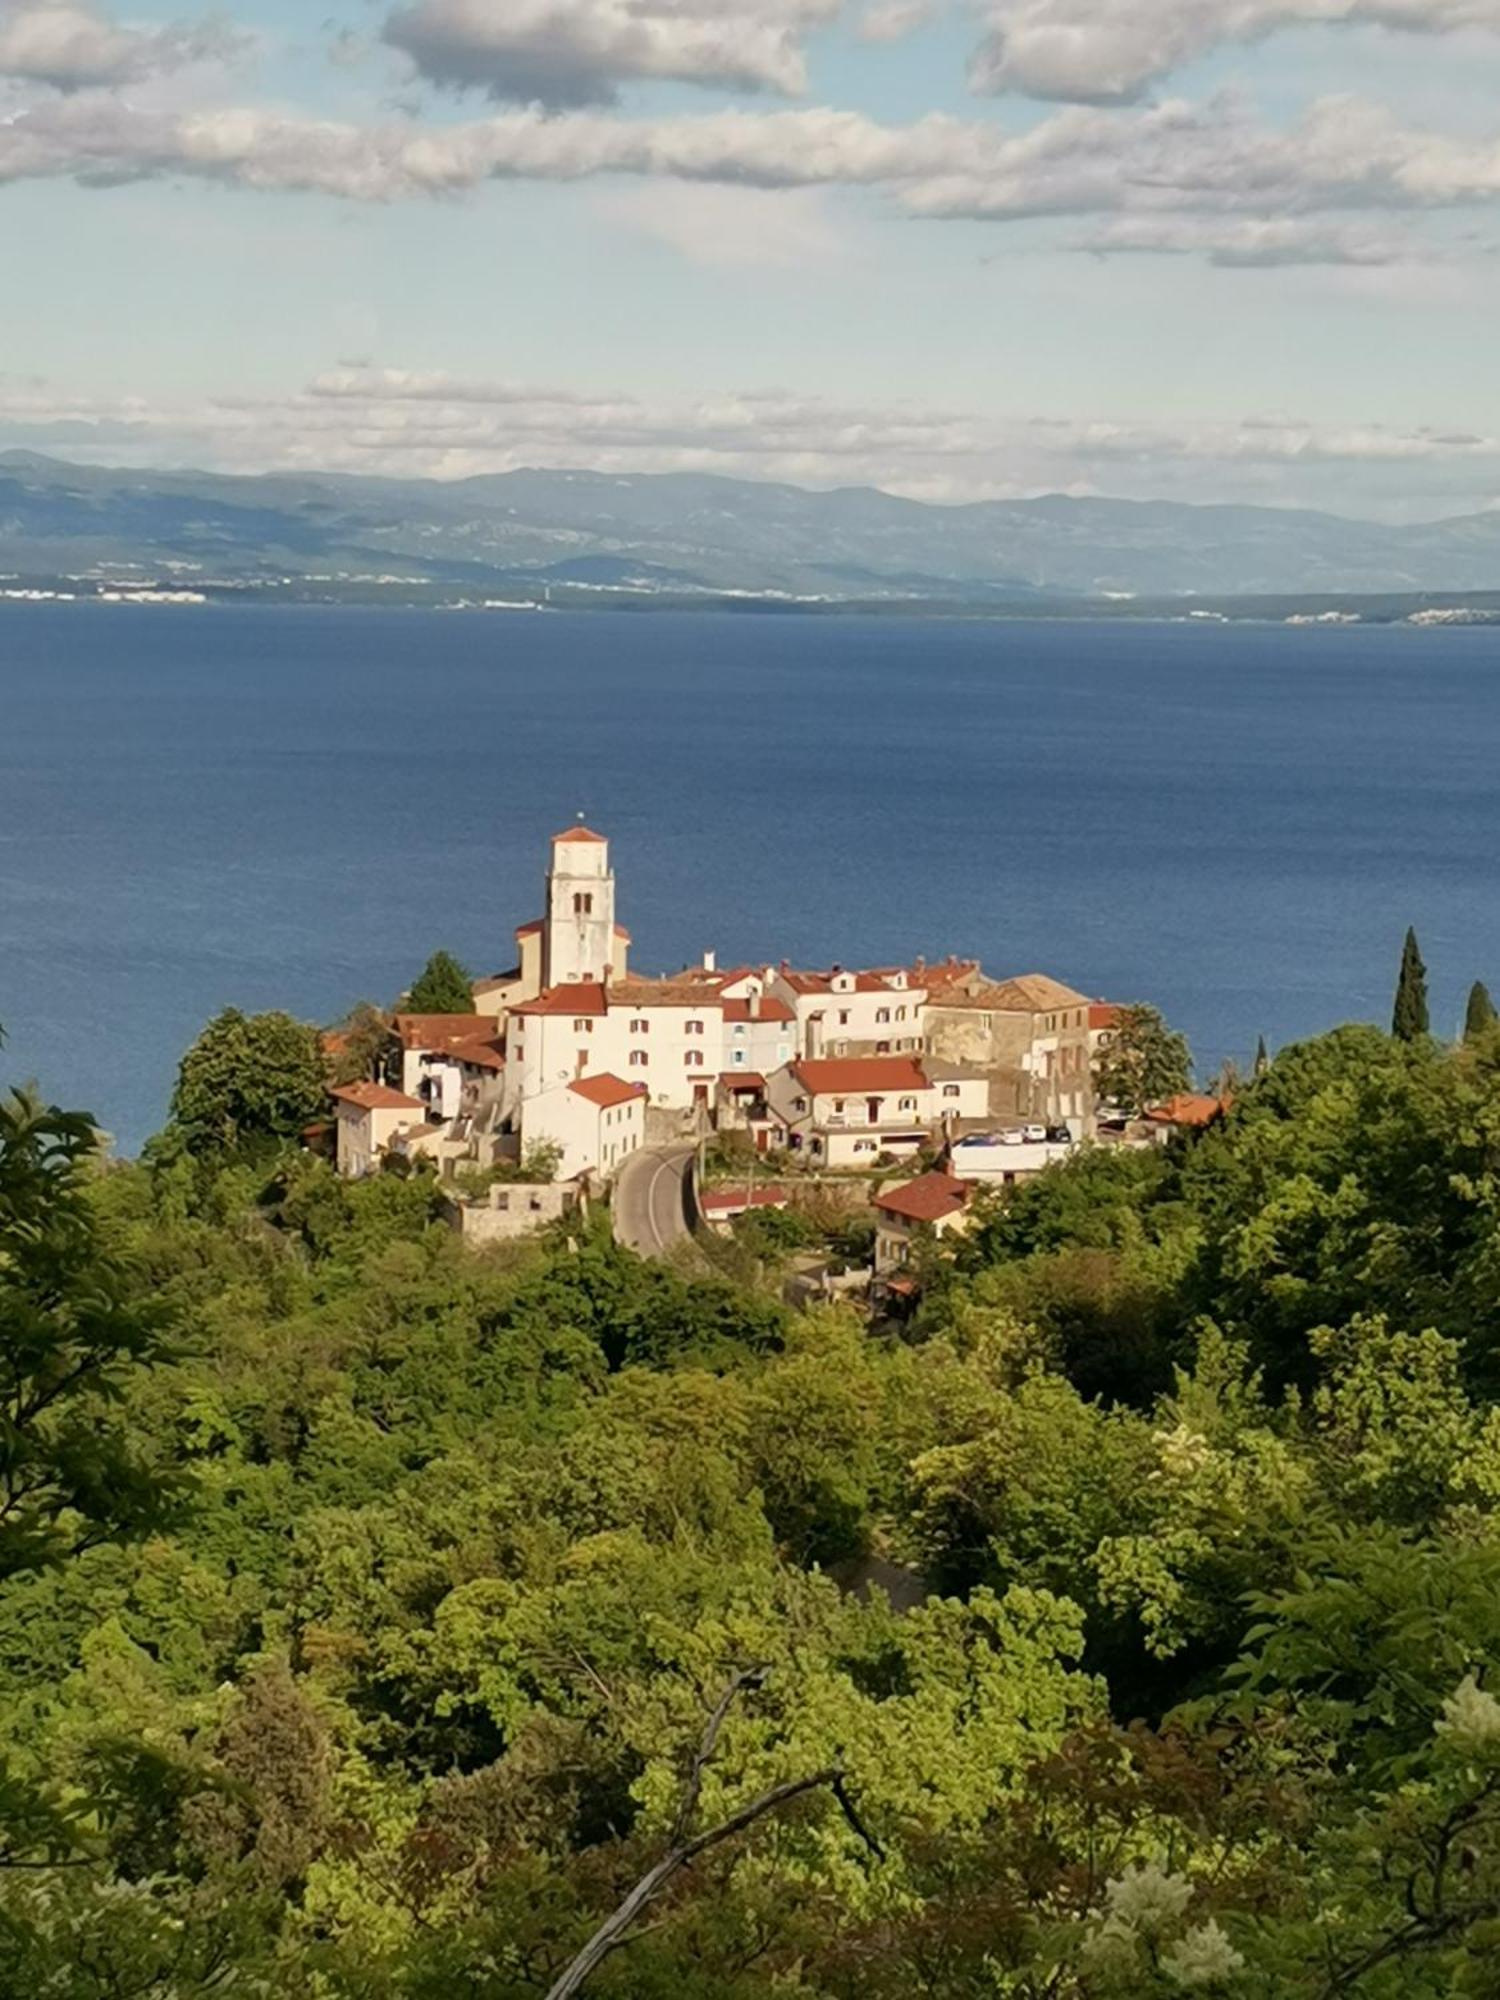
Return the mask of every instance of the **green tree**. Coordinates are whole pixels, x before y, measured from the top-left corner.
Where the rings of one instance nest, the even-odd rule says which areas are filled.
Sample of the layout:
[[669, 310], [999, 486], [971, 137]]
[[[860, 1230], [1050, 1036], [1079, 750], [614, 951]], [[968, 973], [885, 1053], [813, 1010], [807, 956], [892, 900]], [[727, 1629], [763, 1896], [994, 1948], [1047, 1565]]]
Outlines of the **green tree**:
[[1467, 1004], [1464, 1031], [1464, 1040], [1470, 1043], [1496, 1024], [1497, 1013], [1488, 989], [1485, 983], [1476, 981], [1470, 991]]
[[472, 975], [448, 952], [439, 949], [430, 957], [423, 971], [406, 996], [406, 1010], [416, 1013], [439, 1014], [473, 1014]]
[[327, 1076], [321, 1031], [280, 1011], [248, 1016], [230, 1007], [209, 1024], [182, 1060], [171, 1106], [172, 1125], [193, 1154], [225, 1153], [250, 1142], [291, 1139], [325, 1109]]
[[328, 1055], [329, 1080], [336, 1084], [379, 1078], [385, 1058], [394, 1045], [389, 1016], [371, 1002], [363, 1001], [356, 1005], [330, 1033]]
[[1409, 928], [1405, 938], [1393, 1012], [1392, 1033], [1398, 1039], [1409, 1043], [1429, 1033], [1430, 1021], [1427, 987], [1427, 970], [1421, 956], [1414, 928]]
[[[142, 1537], [168, 1522], [182, 1493], [182, 1477], [158, 1441], [140, 1437], [121, 1406], [134, 1374], [173, 1357], [171, 1308], [136, 1282], [88, 1197], [88, 1183], [101, 1149], [101, 1136], [88, 1116], [45, 1107], [30, 1092], [14, 1091], [0, 1102], [0, 1585], [35, 1576], [101, 1544]], [[66, 1852], [77, 1835], [76, 1813], [55, 1807], [39, 1784], [9, 1768], [0, 1737], [0, 1866]]]
[[1097, 1099], [1139, 1117], [1148, 1107], [1189, 1089], [1192, 1071], [1191, 1056], [1185, 1037], [1168, 1028], [1159, 1011], [1150, 1005], [1138, 1004], [1120, 1009], [1113, 1037], [1100, 1049], [1093, 1071]]
[[148, 1532], [168, 1515], [175, 1485], [118, 1410], [128, 1373], [170, 1358], [171, 1312], [160, 1299], [144, 1295], [104, 1232], [86, 1196], [86, 1183], [102, 1141], [88, 1116], [45, 1107], [29, 1092], [15, 1091], [0, 1103], [0, 1580], [47, 1566], [98, 1543]]

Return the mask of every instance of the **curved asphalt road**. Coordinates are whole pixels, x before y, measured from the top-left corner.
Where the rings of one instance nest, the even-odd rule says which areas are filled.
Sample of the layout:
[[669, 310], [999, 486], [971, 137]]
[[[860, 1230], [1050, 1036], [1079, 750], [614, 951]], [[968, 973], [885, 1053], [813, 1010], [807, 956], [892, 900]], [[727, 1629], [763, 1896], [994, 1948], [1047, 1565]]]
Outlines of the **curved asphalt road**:
[[687, 1212], [688, 1179], [696, 1149], [693, 1145], [676, 1145], [638, 1151], [622, 1165], [614, 1183], [613, 1224], [616, 1241], [644, 1256], [656, 1256], [690, 1235]]

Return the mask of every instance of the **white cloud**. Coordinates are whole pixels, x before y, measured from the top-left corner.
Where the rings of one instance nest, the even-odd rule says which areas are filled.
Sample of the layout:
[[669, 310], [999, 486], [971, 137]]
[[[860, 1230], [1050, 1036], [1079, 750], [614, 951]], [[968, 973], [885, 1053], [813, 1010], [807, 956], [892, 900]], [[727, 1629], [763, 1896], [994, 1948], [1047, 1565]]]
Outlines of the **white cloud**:
[[838, 226], [821, 189], [771, 191], [750, 187], [672, 182], [611, 189], [595, 198], [594, 211], [610, 225], [667, 246], [696, 264], [708, 267], [778, 269], [824, 267], [847, 260], [850, 250], [849, 231]]
[[1440, 34], [1472, 29], [1500, 32], [1500, 0], [982, 0], [989, 30], [970, 62], [970, 82], [977, 91], [996, 93], [1014, 91], [1041, 98], [1103, 104], [1133, 101], [1154, 81], [1223, 44], [1250, 43], [1296, 25], [1373, 26], [1419, 34]]
[[[1107, 226], [1080, 247], [1192, 251], [1222, 263], [1390, 263], [1395, 247], [1375, 218], [1481, 206], [1500, 198], [1500, 140], [1464, 140], [1401, 126], [1388, 114], [1352, 99], [1325, 100], [1285, 128], [1264, 124], [1231, 98], [1120, 111], [1068, 106], [1022, 134], [934, 114], [905, 126], [886, 126], [857, 113], [817, 110], [627, 120], [589, 111], [551, 116], [534, 109], [437, 127], [404, 118], [375, 126], [320, 122], [247, 109], [186, 113], [141, 110], [105, 94], [43, 99], [0, 121], [0, 182], [51, 176], [97, 185], [179, 176], [254, 189], [316, 193], [362, 203], [455, 196], [497, 179], [576, 181], [614, 177], [747, 189], [880, 188], [911, 218], [1008, 221], [1088, 216]], [[661, 229], [684, 244], [696, 227], [686, 204]], [[756, 217], [768, 235], [778, 223], [769, 204]], [[742, 235], [755, 204], [742, 204]]]
[[176, 405], [70, 396], [39, 383], [0, 382], [0, 439], [118, 463], [203, 465], [229, 471], [353, 471], [449, 479], [540, 466], [630, 474], [701, 471], [825, 487], [866, 483], [917, 498], [954, 502], [1058, 492], [1330, 506], [1343, 511], [1440, 514], [1485, 504], [1500, 494], [1500, 435], [1440, 428], [1323, 423], [1277, 414], [1216, 421], [1014, 417], [917, 404], [841, 404], [817, 397], [747, 391], [667, 404], [633, 395], [352, 365], [330, 369], [297, 394]]
[[559, 108], [611, 102], [621, 82], [656, 79], [797, 95], [807, 86], [802, 41], [808, 29], [834, 17], [842, 0], [414, 0], [388, 17], [384, 38], [409, 56], [422, 76], [441, 85], [480, 88], [499, 100]]
[[1183, 255], [1202, 258], [1221, 268], [1248, 269], [1315, 265], [1372, 268], [1426, 261], [1432, 254], [1408, 232], [1323, 218], [1253, 218], [1151, 215], [1123, 217], [1110, 221], [1077, 242], [1075, 247], [1103, 256], [1119, 254]]
[[243, 38], [221, 20], [170, 24], [152, 29], [121, 26], [87, 0], [0, 0], [0, 75], [68, 91], [135, 82], [198, 62], [226, 60], [242, 45]]
[[858, 24], [857, 33], [866, 41], [881, 43], [898, 41], [913, 33], [935, 18], [942, 9], [943, 0], [870, 0]]

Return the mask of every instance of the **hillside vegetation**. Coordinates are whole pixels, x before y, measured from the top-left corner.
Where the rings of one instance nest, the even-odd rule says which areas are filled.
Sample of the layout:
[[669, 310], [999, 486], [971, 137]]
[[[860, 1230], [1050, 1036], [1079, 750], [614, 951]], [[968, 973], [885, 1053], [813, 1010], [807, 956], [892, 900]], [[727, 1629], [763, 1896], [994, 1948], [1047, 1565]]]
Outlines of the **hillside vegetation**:
[[[248, 1995], [324, 2000], [519, 2000], [578, 1988], [617, 2000], [876, 2000], [916, 1995], [1111, 2000], [1183, 1994], [1430, 2000], [1495, 1994], [1500, 1891], [1500, 1033], [1488, 1026], [1460, 1051], [1353, 1027], [1282, 1053], [1217, 1130], [1166, 1152], [1091, 1152], [988, 1209], [956, 1253], [927, 1253], [925, 1304], [903, 1336], [873, 1334], [848, 1310], [790, 1311], [747, 1245], [739, 1278], [638, 1263], [594, 1220], [509, 1252], [477, 1256], [440, 1224], [426, 1177], [341, 1183], [319, 1162], [272, 1147], [155, 1145], [142, 1165], [98, 1169], [85, 1123], [13, 1098], [0, 1125], [0, 1989], [72, 2000]], [[566, 1969], [633, 1891], [637, 1901], [573, 1975]]]

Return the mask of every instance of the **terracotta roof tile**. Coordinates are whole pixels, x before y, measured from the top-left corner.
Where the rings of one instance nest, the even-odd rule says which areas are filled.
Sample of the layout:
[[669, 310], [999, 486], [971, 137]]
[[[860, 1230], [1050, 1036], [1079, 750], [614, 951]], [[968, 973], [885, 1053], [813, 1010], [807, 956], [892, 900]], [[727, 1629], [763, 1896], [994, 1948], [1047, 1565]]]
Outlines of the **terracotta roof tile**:
[[335, 1099], [366, 1110], [388, 1109], [424, 1111], [426, 1107], [421, 1102], [387, 1086], [369, 1082], [357, 1082], [332, 1089], [330, 1093]]
[[629, 1084], [609, 1073], [596, 1076], [578, 1079], [568, 1086], [571, 1091], [603, 1109], [613, 1108], [636, 1100], [644, 1094], [644, 1086]]
[[554, 836], [552, 844], [607, 844], [606, 837], [601, 835], [582, 825], [577, 825]]
[[879, 1094], [898, 1091], [921, 1092], [928, 1088], [927, 1080], [919, 1064], [910, 1057], [858, 1057], [854, 1058], [801, 1060], [792, 1065], [793, 1073], [809, 1092], [815, 1095], [834, 1093], [856, 1095], [863, 1093]]
[[1189, 1127], [1205, 1127], [1223, 1118], [1231, 1107], [1231, 1100], [1194, 1093], [1183, 1093], [1166, 1100], [1163, 1104], [1149, 1108], [1144, 1114], [1146, 1119], [1152, 1122]]
[[609, 1009], [604, 986], [597, 982], [576, 982], [550, 988], [537, 997], [518, 1006], [511, 1012], [518, 1016], [604, 1016]]
[[933, 1171], [875, 1197], [874, 1206], [882, 1211], [911, 1221], [932, 1223], [961, 1212], [967, 1207], [971, 1194], [970, 1185], [945, 1173]]
[[724, 1019], [730, 1023], [760, 1020], [784, 1024], [791, 1023], [795, 1018], [793, 1011], [785, 1002], [768, 995], [762, 995], [758, 1013], [753, 1012], [751, 1000], [738, 998], [724, 1001]]

